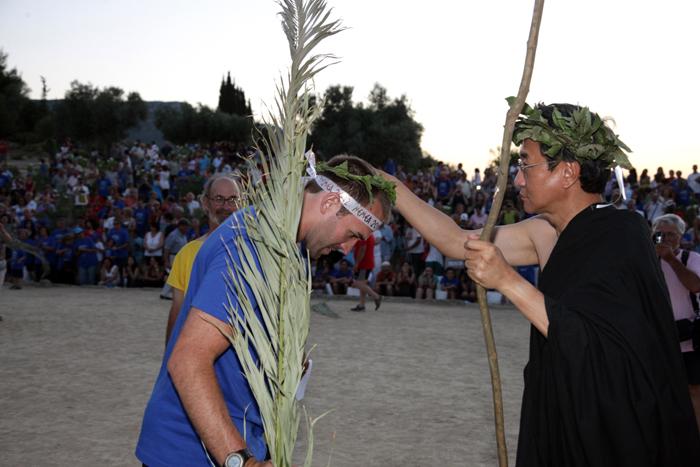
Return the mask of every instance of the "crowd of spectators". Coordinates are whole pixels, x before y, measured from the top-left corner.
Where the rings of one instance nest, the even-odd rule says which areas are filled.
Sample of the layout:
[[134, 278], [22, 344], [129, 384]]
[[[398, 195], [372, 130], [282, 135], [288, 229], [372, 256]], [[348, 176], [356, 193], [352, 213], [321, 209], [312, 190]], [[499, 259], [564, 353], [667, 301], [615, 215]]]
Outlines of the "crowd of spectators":
[[246, 166], [250, 152], [246, 147], [221, 144], [204, 147], [196, 145], [174, 147], [139, 143], [115, 146], [107, 157], [97, 152], [86, 153], [77, 150], [68, 140], [53, 157], [44, 159], [22, 171], [9, 168], [6, 161], [0, 161], [0, 260], [6, 259], [6, 275], [12, 289], [20, 288], [23, 281], [37, 281], [44, 279], [67, 284], [136, 287], [162, 287], [175, 254], [187, 242], [204, 234], [208, 229], [207, 218], [198, 199], [206, 178], [215, 173], [256, 174], [256, 168], [249, 170]]
[[[230, 173], [255, 180], [262, 176], [259, 166], [254, 163], [256, 151], [241, 145], [217, 144], [209, 146], [191, 145], [174, 147], [140, 143], [116, 145], [108, 154], [79, 151], [68, 140], [56, 154], [22, 170], [8, 168], [7, 161], [0, 161], [0, 260], [6, 259], [7, 276], [12, 288], [19, 288], [24, 281], [37, 281], [46, 278], [59, 283], [113, 287], [162, 287], [173, 257], [185, 243], [206, 233], [208, 225], [199, 197], [206, 179], [214, 173]], [[442, 298], [476, 301], [475, 286], [466, 273], [461, 259], [444, 257], [399, 215], [395, 214], [390, 222], [347, 255], [335, 251], [312, 264], [314, 290], [330, 294], [353, 293], [358, 265], [372, 270], [368, 280], [371, 295], [414, 297], [418, 299]], [[496, 185], [496, 175], [492, 168], [467, 173], [459, 163], [455, 168], [439, 162], [435, 167], [409, 173], [389, 158], [382, 168], [403, 182], [422, 199], [444, 212], [464, 229], [479, 229], [486, 223]], [[633, 168], [627, 175], [623, 187], [628, 200], [624, 202], [612, 173], [604, 196], [619, 209], [635, 211], [650, 223], [665, 213], [675, 213], [685, 220], [689, 227], [681, 242], [684, 248], [700, 252], [700, 218], [697, 211], [700, 194], [700, 175], [694, 165], [691, 174], [685, 179], [681, 171], [659, 169], [652, 177], [645, 168], [639, 176]], [[518, 166], [512, 165], [499, 224], [510, 224], [526, 218], [513, 183]], [[536, 267], [519, 268], [533, 284], [537, 278]], [[39, 251], [49, 264], [42, 263], [31, 251]]]
[[[382, 295], [413, 297], [417, 299], [443, 298], [476, 301], [476, 287], [465, 271], [463, 261], [458, 258], [446, 258], [434, 247], [423, 240], [418, 232], [399, 215], [395, 215], [391, 223], [374, 233], [374, 238], [369, 241], [375, 248], [364, 248], [362, 242], [358, 242], [353, 252], [340, 259], [337, 252], [319, 260], [319, 265], [314, 271], [313, 288], [329, 294], [344, 294], [352, 284], [353, 271], [357, 270], [358, 252], [363, 251], [361, 261], [366, 264], [368, 254], [372, 256], [373, 272], [370, 282], [375, 292]], [[635, 169], [630, 170], [624, 180], [625, 201], [621, 195], [621, 190], [612, 172], [604, 193], [606, 200], [618, 209], [630, 210], [645, 218], [650, 226], [660, 215], [674, 213], [684, 219], [689, 227], [681, 239], [681, 246], [685, 249], [700, 252], [700, 219], [698, 208], [700, 197], [700, 175], [697, 170], [697, 165], [693, 165], [691, 173], [684, 179], [682, 171], [658, 169], [653, 178], [645, 168], [639, 176]], [[491, 206], [496, 185], [495, 171], [490, 167], [481, 172], [477, 167], [471, 176], [464, 171], [461, 163], [455, 168], [439, 163], [434, 169], [408, 174], [390, 160], [383, 168], [410, 187], [412, 191], [425, 201], [443, 211], [464, 229], [479, 229], [485, 225]], [[514, 182], [518, 166], [514, 164], [510, 169], [503, 207], [497, 223], [511, 224], [529, 217], [522, 209]], [[534, 285], [537, 281], [538, 267], [518, 267], [519, 272]]]

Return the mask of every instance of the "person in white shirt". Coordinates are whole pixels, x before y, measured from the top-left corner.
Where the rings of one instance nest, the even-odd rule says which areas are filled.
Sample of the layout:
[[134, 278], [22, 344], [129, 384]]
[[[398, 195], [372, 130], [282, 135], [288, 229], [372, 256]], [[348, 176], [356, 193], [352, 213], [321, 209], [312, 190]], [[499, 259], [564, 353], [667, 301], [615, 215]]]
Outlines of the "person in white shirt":
[[657, 254], [661, 261], [661, 268], [663, 272], [671, 301], [674, 317], [678, 326], [680, 345], [686, 371], [691, 399], [699, 428], [700, 426], [700, 350], [694, 349], [693, 342], [682, 330], [683, 321], [690, 324], [700, 312], [698, 308], [698, 293], [700, 293], [700, 254], [690, 251], [685, 251], [680, 248], [680, 241], [685, 231], [685, 222], [678, 216], [674, 214], [667, 214], [659, 217], [654, 221], [653, 228]]
[[159, 184], [162, 193], [163, 199], [166, 199], [169, 193], [170, 187], [170, 172], [167, 163], [161, 163], [161, 167], [159, 173]]
[[79, 179], [79, 183], [76, 186], [73, 191], [74, 197], [74, 206], [85, 206], [88, 204], [90, 191], [88, 187], [83, 183]]
[[192, 215], [194, 214], [196, 210], [201, 209], [201, 205], [200, 204], [197, 200], [192, 192], [188, 192], [186, 195], [186, 203], [187, 209], [189, 214]]
[[664, 209], [665, 199], [659, 195], [658, 190], [654, 189], [650, 194], [650, 198], [645, 205], [644, 209], [647, 221], [652, 222], [657, 218], [664, 214]]
[[422, 272], [424, 263], [422, 259], [423, 251], [424, 253], [423, 239], [421, 235], [416, 229], [409, 225], [406, 228], [404, 235], [404, 240], [406, 251], [410, 264], [417, 275]]
[[474, 175], [472, 179], [472, 184], [473, 186], [480, 185], [482, 180], [481, 181], [481, 177], [480, 170], [477, 168], [475, 168], [474, 173]]

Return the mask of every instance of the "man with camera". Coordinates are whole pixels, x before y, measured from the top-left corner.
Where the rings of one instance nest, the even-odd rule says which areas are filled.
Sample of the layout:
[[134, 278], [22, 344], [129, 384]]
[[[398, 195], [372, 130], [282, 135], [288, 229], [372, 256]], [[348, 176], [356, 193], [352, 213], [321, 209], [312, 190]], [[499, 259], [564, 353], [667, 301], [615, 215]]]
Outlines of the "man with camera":
[[674, 317], [677, 323], [681, 349], [686, 370], [691, 398], [697, 421], [700, 428], [700, 322], [697, 318], [699, 312], [697, 295], [700, 291], [700, 254], [690, 251], [680, 249], [680, 241], [686, 226], [684, 221], [678, 216], [674, 214], [665, 214], [655, 219], [653, 226], [653, 238], [657, 254], [661, 260], [661, 267], [664, 274], [672, 305]]

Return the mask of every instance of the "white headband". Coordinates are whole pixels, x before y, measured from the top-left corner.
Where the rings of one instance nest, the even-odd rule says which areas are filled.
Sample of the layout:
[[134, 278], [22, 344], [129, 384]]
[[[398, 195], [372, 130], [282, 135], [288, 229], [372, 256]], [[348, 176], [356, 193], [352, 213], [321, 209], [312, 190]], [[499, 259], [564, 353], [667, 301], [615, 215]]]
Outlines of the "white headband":
[[322, 190], [332, 193], [338, 193], [342, 205], [353, 215], [360, 220], [373, 231], [378, 230], [384, 223], [374, 216], [370, 211], [334, 182], [327, 177], [317, 174], [315, 167], [315, 154], [310, 150], [305, 153], [308, 162], [307, 173], [319, 186]]

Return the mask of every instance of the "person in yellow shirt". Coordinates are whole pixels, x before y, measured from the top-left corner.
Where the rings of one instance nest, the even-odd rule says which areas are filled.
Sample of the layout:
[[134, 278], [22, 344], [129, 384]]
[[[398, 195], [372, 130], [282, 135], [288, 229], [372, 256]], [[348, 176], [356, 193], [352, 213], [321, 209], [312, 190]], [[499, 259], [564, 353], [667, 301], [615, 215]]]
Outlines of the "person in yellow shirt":
[[234, 212], [241, 206], [241, 192], [238, 183], [232, 174], [216, 174], [208, 179], [204, 186], [203, 193], [200, 199], [200, 203], [208, 217], [209, 231], [204, 235], [186, 244], [175, 256], [167, 282], [173, 289], [173, 297], [166, 329], [166, 345], [178, 316], [186, 293], [192, 267], [196, 256], [201, 246], [210, 234]]

